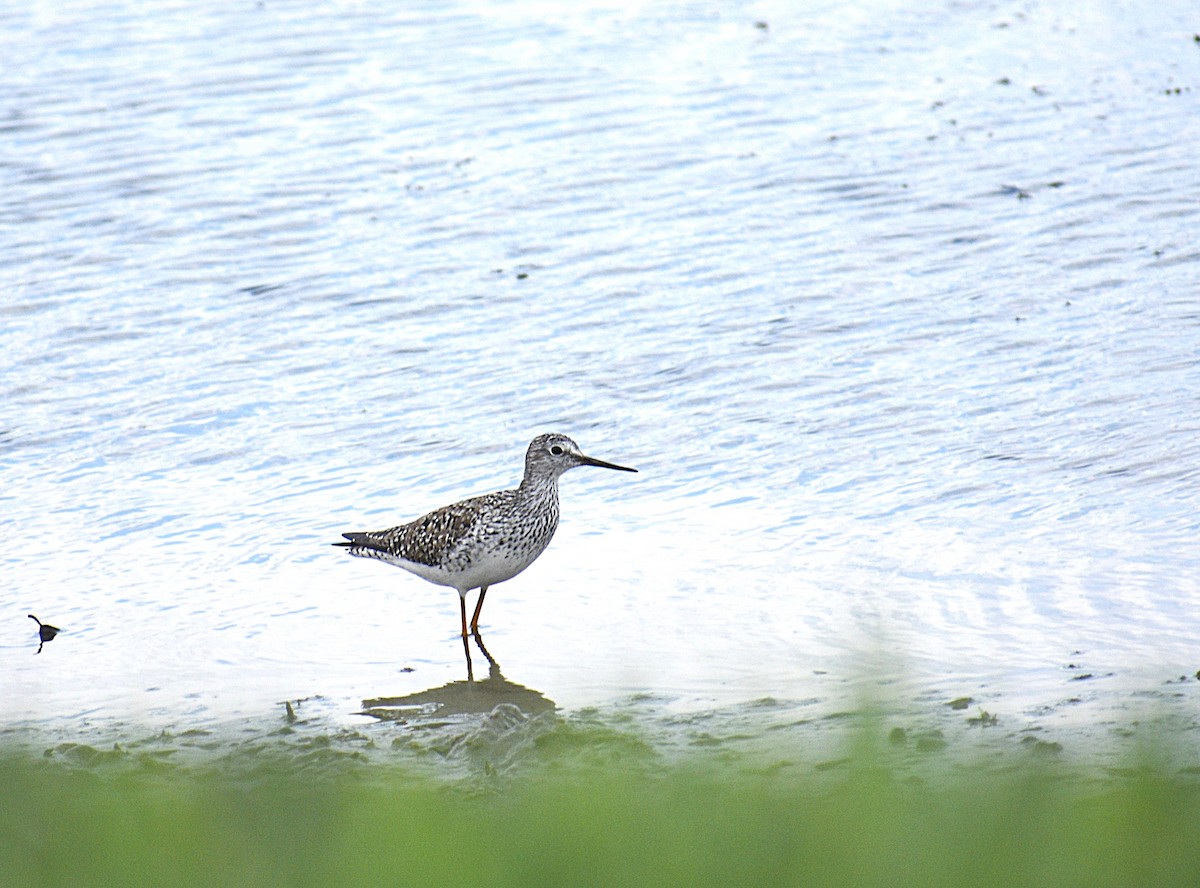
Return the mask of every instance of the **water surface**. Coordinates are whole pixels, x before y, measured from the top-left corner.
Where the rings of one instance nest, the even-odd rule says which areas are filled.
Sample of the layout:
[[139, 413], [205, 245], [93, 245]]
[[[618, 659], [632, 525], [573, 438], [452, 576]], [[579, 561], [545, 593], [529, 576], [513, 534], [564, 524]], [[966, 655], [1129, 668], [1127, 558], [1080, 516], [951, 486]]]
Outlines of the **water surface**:
[[[0, 254], [5, 270], [0, 305], [0, 464], [6, 544], [0, 614], [0, 718], [9, 729], [84, 733], [122, 724], [150, 730], [277, 713], [281, 700], [321, 699], [334, 722], [363, 725], [362, 700], [411, 695], [467, 679], [453, 592], [329, 547], [342, 530], [384, 528], [456, 499], [516, 483], [526, 443], [540, 431], [568, 432], [592, 455], [641, 469], [636, 477], [580, 468], [562, 480], [563, 521], [552, 547], [527, 573], [492, 590], [483, 619], [487, 646], [509, 679], [568, 711], [624, 704], [662, 720], [758, 705], [833, 716], [865, 699], [920, 712], [965, 694], [1016, 730], [1107, 732], [1119, 720], [1165, 710], [1194, 725], [1195, 615], [1199, 604], [1197, 384], [1200, 46], [1190, 5], [1105, 2], [1066, 12], [1051, 5], [855, 3], [607, 6], [474, 2], [382, 8], [354, 3], [140, 4], [79, 0], [0, 11]], [[30, 612], [64, 630], [39, 656]]]

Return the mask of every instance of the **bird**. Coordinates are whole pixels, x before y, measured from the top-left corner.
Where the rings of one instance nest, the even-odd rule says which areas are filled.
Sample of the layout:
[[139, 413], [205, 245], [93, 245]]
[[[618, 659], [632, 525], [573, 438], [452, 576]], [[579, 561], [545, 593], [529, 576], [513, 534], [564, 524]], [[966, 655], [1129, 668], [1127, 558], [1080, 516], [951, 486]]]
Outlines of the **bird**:
[[342, 533], [344, 541], [333, 543], [355, 556], [376, 559], [404, 569], [432, 583], [457, 589], [460, 601], [461, 631], [464, 642], [469, 637], [465, 598], [471, 589], [481, 590], [469, 627], [471, 636], [479, 637], [478, 620], [488, 589], [521, 573], [549, 546], [559, 521], [558, 478], [568, 470], [584, 465], [626, 472], [638, 470], [586, 456], [572, 438], [559, 433], [537, 435], [530, 443], [525, 456], [524, 475], [518, 487], [470, 498], [432, 511], [408, 523], [378, 531]]

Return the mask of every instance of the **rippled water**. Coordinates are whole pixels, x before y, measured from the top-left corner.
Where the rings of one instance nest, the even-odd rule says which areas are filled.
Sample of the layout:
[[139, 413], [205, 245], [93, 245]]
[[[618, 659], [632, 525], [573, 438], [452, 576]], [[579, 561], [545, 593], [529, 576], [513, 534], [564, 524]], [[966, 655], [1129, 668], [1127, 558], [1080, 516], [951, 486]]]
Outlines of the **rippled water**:
[[[564, 708], [652, 698], [664, 712], [735, 706], [766, 697], [835, 711], [864, 696], [921, 703], [968, 694], [1017, 725], [1042, 717], [1104, 724], [1113, 712], [1174, 705], [1191, 718], [1196, 655], [1200, 450], [1198, 442], [1200, 45], [1191, 4], [904, 4], [445, 4], [64, 2], [0, 10], [0, 258], [0, 458], [6, 547], [0, 605], [0, 717], [10, 726], [179, 725], [268, 711], [279, 701], [319, 695], [344, 720], [367, 698], [402, 697], [466, 679], [454, 592], [329, 547], [342, 530], [387, 527], [455, 499], [514, 484], [533, 434], [563, 430], [593, 455], [640, 468], [636, 477], [581, 468], [562, 479], [563, 522], [552, 548], [525, 574], [492, 590], [482, 623], [507, 679]], [[38, 657], [31, 612], [65, 630]]]

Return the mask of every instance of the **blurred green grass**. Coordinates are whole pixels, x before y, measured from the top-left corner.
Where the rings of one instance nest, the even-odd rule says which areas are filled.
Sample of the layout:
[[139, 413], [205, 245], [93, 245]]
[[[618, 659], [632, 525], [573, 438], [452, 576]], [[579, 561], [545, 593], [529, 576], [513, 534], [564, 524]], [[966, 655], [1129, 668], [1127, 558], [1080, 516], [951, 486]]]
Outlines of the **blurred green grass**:
[[863, 745], [834, 770], [799, 766], [755, 771], [709, 758], [627, 768], [611, 760], [564, 768], [562, 758], [466, 788], [415, 774], [401, 765], [358, 765], [313, 771], [279, 758], [247, 769], [228, 759], [198, 767], [147, 760], [132, 767], [85, 766], [14, 751], [0, 754], [0, 884], [16, 886], [328, 886], [377, 884], [403, 886], [719, 886], [742, 885], [891, 886], [1193, 886], [1200, 883], [1200, 786], [1185, 775], [1171, 774], [1152, 756], [1102, 780], [1080, 768], [1035, 762], [1002, 772], [958, 766], [930, 779], [898, 773]]

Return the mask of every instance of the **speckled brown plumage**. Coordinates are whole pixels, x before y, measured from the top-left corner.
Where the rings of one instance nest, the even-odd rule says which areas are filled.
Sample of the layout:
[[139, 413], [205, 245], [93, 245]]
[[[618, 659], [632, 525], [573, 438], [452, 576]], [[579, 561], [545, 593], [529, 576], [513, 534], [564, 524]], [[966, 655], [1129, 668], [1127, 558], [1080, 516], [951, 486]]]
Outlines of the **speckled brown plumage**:
[[534, 439], [527, 450], [524, 475], [519, 487], [471, 498], [433, 511], [409, 523], [379, 531], [343, 533], [346, 542], [335, 543], [356, 556], [375, 559], [399, 566], [433, 583], [455, 587], [459, 593], [463, 636], [467, 635], [465, 596], [470, 589], [480, 588], [480, 597], [470, 628], [478, 634], [478, 616], [488, 587], [518, 575], [547, 548], [556, 530], [559, 517], [557, 479], [563, 472], [583, 464], [631, 472], [636, 470], [586, 457], [568, 436], [547, 433]]

